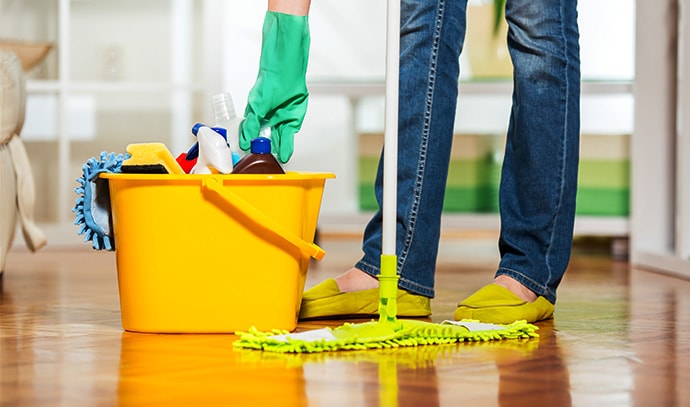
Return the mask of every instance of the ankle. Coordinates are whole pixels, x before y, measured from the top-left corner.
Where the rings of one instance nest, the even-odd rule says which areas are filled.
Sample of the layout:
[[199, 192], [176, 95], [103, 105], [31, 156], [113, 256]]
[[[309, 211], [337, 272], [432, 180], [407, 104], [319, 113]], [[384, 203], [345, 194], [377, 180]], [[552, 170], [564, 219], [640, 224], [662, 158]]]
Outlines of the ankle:
[[537, 295], [532, 291], [523, 285], [513, 278], [506, 275], [498, 275], [494, 280], [494, 284], [502, 286], [506, 288], [522, 299], [528, 302], [533, 302], [537, 299]]
[[352, 268], [339, 276], [335, 278], [335, 280], [341, 292], [351, 292], [360, 291], [377, 288], [379, 287], [378, 279], [356, 268]]

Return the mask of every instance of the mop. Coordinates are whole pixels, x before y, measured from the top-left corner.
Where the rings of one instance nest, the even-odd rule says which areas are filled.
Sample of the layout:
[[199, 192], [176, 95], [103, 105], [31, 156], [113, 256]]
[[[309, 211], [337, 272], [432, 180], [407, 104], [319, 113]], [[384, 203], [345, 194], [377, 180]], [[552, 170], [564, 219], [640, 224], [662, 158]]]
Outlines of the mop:
[[84, 242], [91, 242], [93, 250], [115, 251], [115, 243], [112, 228], [109, 188], [106, 180], [98, 177], [103, 173], [115, 173], [120, 172], [124, 161], [131, 157], [127, 154], [121, 154], [102, 152], [98, 158], [92, 157], [82, 166], [82, 176], [76, 179], [79, 185], [74, 190], [78, 196], [72, 211], [75, 215], [74, 225], [79, 225], [78, 235], [84, 235]]
[[387, 30], [384, 150], [383, 199], [382, 213], [383, 217], [382, 251], [379, 281], [379, 319], [357, 324], [348, 323], [336, 328], [326, 328], [294, 333], [280, 331], [262, 332], [252, 328], [245, 332], [237, 332], [239, 339], [232, 344], [235, 348], [287, 353], [309, 353], [344, 350], [359, 350], [442, 344], [510, 339], [523, 339], [537, 337], [537, 327], [524, 321], [517, 321], [508, 325], [487, 324], [476, 321], [445, 321], [440, 324], [415, 320], [400, 320], [396, 319], [397, 307], [397, 266], [396, 243], [398, 97], [399, 65], [400, 0], [387, 0]]

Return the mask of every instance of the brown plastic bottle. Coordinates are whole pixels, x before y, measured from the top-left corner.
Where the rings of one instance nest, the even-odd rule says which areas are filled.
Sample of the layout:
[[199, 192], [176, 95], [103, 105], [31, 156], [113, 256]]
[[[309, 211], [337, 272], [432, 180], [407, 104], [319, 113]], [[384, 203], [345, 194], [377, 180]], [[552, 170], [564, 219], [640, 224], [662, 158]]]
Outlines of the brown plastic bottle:
[[232, 172], [234, 174], [285, 174], [284, 170], [280, 164], [271, 152], [271, 143], [270, 139], [263, 137], [257, 137], [251, 141], [250, 154], [243, 157], [234, 165]]

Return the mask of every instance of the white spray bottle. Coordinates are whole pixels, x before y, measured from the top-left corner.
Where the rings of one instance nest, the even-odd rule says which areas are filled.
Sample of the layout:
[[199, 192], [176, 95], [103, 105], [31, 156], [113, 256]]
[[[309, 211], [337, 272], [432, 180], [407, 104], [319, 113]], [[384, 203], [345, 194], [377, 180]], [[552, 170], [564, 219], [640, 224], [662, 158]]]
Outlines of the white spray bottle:
[[233, 169], [233, 163], [232, 152], [225, 139], [218, 131], [205, 126], [198, 128], [197, 134], [198, 152], [198, 157], [197, 162], [191, 172], [194, 174], [206, 174], [219, 173], [224, 174], [231, 173]]

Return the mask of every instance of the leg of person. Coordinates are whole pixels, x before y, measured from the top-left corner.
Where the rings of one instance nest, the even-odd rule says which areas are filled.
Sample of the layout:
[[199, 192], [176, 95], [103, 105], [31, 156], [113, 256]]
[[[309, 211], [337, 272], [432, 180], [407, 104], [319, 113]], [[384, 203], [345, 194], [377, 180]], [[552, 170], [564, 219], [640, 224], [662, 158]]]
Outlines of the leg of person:
[[558, 287], [569, 262], [572, 241], [579, 155], [579, 126], [580, 70], [576, 0], [507, 0], [506, 17], [510, 26], [508, 44], [514, 67], [514, 83], [513, 102], [500, 187], [500, 203], [501, 229], [499, 243], [501, 259], [494, 282], [478, 291], [460, 303], [455, 313], [455, 319], [477, 319], [488, 322], [509, 323], [517, 320], [538, 321], [552, 317]]
[[[465, 33], [465, 14], [467, 0], [403, 0], [401, 6], [401, 20], [397, 211], [397, 267], [400, 277], [398, 295], [398, 316], [428, 316], [431, 312], [429, 299], [434, 296], [434, 277], [440, 232], [440, 222], [451, 150], [458, 89], [459, 57]], [[300, 314], [301, 319], [350, 315], [372, 316], [378, 313], [378, 282], [375, 278], [380, 272], [382, 225], [382, 214], [380, 209], [370, 221], [365, 230], [363, 242], [363, 257], [351, 270], [334, 280], [327, 280], [304, 293]], [[379, 208], [382, 201], [382, 173], [383, 165], [381, 155], [375, 187]]]

